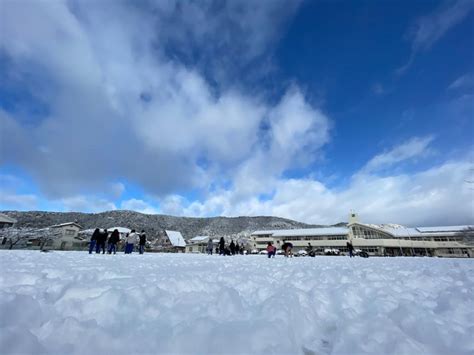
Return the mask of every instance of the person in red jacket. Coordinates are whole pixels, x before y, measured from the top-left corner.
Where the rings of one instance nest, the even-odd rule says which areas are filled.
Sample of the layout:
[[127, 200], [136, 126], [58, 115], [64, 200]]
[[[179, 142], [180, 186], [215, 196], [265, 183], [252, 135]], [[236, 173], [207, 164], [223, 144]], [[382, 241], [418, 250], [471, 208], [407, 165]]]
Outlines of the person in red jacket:
[[272, 245], [272, 242], [268, 242], [267, 249], [266, 247], [268, 258], [275, 257], [276, 251], [276, 247]]

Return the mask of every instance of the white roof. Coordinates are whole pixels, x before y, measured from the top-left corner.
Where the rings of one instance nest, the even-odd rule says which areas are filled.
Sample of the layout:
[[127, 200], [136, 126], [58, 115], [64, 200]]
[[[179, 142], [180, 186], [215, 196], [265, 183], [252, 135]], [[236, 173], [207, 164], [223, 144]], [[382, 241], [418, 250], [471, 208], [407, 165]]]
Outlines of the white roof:
[[344, 227], [329, 227], [325, 228], [313, 228], [281, 230], [277, 230], [257, 231], [251, 234], [254, 235], [271, 235], [274, 237], [281, 237], [304, 236], [316, 236], [339, 235], [347, 235], [349, 230]]
[[75, 222], [66, 222], [68, 223], [64, 223], [51, 226], [50, 228], [58, 228], [67, 226], [71, 225], [75, 225], [81, 229], [83, 228], [82, 226]]
[[124, 234], [129, 233], [132, 231], [128, 228], [124, 227], [110, 227], [112, 228], [107, 228], [108, 233], [109, 232], [113, 232], [116, 228], [118, 231], [118, 232]]
[[417, 227], [416, 229], [422, 233], [427, 233], [446, 232], [461, 232], [465, 230], [470, 228], [474, 228], [474, 226], [464, 225], [460, 226], [449, 226], [429, 227]]
[[13, 224], [17, 222], [18, 221], [4, 214], [0, 213], [0, 222], [5, 223], [13, 223]]
[[209, 239], [209, 236], [197, 236], [192, 238], [188, 241], [190, 242], [193, 243], [204, 241]]
[[166, 230], [165, 232], [169, 239], [172, 245], [176, 247], [185, 247], [186, 245], [186, 243], [180, 232], [176, 231], [172, 231]]

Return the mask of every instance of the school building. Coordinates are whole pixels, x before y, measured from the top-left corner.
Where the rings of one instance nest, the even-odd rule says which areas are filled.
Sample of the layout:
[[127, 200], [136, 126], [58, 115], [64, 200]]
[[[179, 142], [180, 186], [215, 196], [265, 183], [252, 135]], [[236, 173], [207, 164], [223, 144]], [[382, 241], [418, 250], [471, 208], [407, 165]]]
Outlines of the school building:
[[338, 227], [280, 230], [265, 230], [253, 232], [251, 236], [252, 249], [260, 251], [265, 250], [269, 241], [278, 248], [285, 242], [292, 242], [294, 253], [307, 248], [309, 244], [319, 254], [324, 254], [325, 249], [336, 249], [343, 253], [347, 253], [347, 242], [351, 241], [355, 249], [359, 249], [373, 256], [428, 256], [451, 257], [474, 257], [474, 247], [466, 235], [473, 235], [474, 225], [455, 226], [423, 227], [415, 227], [411, 228], [393, 224], [384, 224], [380, 225], [359, 223], [356, 214], [351, 213], [347, 227]]

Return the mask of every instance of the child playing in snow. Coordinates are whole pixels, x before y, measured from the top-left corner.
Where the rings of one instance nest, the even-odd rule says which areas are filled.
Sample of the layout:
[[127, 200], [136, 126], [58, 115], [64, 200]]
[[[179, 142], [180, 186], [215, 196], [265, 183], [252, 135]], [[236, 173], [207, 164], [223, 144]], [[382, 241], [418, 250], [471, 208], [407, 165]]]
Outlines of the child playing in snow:
[[276, 246], [275, 248], [272, 244], [272, 242], [268, 242], [267, 249], [266, 247], [268, 258], [275, 257], [276, 251]]

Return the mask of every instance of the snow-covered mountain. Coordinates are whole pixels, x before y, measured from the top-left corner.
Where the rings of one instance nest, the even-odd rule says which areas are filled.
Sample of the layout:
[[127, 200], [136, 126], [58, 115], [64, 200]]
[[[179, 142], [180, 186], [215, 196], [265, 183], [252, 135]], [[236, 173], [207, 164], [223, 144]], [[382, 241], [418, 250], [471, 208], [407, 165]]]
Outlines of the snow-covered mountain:
[[121, 210], [98, 213], [58, 212], [28, 211], [30, 212], [6, 211], [2, 212], [18, 221], [15, 227], [23, 227], [42, 228], [57, 224], [69, 222], [77, 222], [85, 228], [107, 228], [120, 226], [140, 230], [144, 229], [150, 237], [165, 229], [180, 231], [186, 239], [199, 235], [239, 237], [247, 236], [255, 230], [270, 229], [286, 229], [320, 227], [316, 225], [311, 225], [283, 218], [267, 216], [249, 217], [223, 217], [201, 218], [179, 217], [164, 215], [155, 215], [139, 213], [134, 211]]

